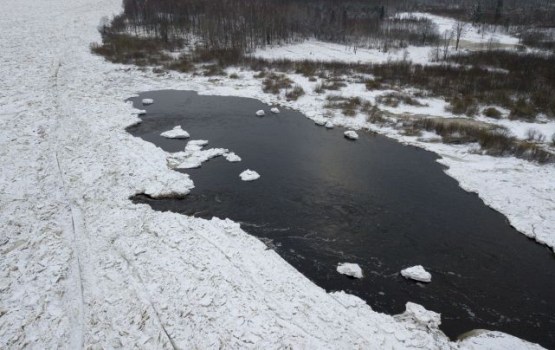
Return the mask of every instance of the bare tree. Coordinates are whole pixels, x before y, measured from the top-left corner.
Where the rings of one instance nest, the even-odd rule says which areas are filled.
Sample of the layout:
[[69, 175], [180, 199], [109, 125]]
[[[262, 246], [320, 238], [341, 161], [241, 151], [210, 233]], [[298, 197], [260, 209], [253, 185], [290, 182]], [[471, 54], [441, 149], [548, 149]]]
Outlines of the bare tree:
[[459, 20], [458, 20], [454, 23], [453, 27], [453, 31], [455, 38], [455, 50], [458, 51], [461, 37], [466, 32], [468, 24], [466, 22]]
[[452, 40], [454, 35], [453, 31], [445, 31], [443, 35], [443, 60], [446, 60], [448, 55], [449, 51], [450, 44]]

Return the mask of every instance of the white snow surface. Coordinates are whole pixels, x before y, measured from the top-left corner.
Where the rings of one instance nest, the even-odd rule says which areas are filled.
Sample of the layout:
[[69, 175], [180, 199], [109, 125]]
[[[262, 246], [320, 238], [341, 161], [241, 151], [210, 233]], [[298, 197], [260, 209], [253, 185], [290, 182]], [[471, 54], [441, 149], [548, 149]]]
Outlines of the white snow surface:
[[181, 126], [179, 125], [177, 126], [176, 126], [171, 130], [166, 131], [162, 133], [161, 134], [162, 137], [173, 139], [185, 139], [190, 137], [189, 133], [187, 131], [183, 130]]
[[[192, 89], [204, 93], [258, 98], [267, 103], [278, 103], [276, 97], [261, 93], [261, 83], [245, 71], [243, 79], [215, 80], [176, 73], [160, 75], [134, 67], [111, 64], [89, 52], [89, 44], [100, 39], [96, 28], [101, 18], [121, 12], [121, 0], [3, 0], [0, 43], [0, 80], [3, 86], [0, 96], [0, 159], [3, 165], [0, 177], [0, 348], [92, 349], [259, 348], [379, 349], [384, 348], [462, 349], [481, 341], [508, 348], [531, 348], [531, 344], [498, 332], [495, 338], [468, 338], [462, 343], [450, 342], [438, 329], [422, 325], [423, 316], [411, 310], [395, 317], [377, 313], [359, 298], [342, 292], [326, 293], [230, 220], [207, 220], [166, 212], [154, 212], [149, 206], [130, 203], [129, 196], [142, 192], [155, 196], [187, 193], [194, 185], [187, 175], [169, 169], [166, 159], [170, 155], [159, 148], [127, 133], [125, 127], [138, 122], [134, 108], [123, 100], [141, 91], [167, 89]], [[538, 166], [511, 158], [492, 158], [469, 153], [466, 148], [423, 144], [387, 128], [375, 131], [437, 152], [464, 189], [478, 192], [487, 204], [503, 212], [519, 230], [553, 246], [553, 166]], [[314, 119], [324, 103], [310, 94], [285, 106], [297, 109]], [[373, 128], [360, 117], [334, 120], [337, 125]], [[300, 76], [291, 77], [306, 84]]]
[[255, 171], [247, 169], [247, 170], [244, 171], [239, 175], [242, 180], [245, 181], [252, 181], [256, 180], [260, 178], [260, 175]]
[[481, 350], [485, 349], [490, 350], [505, 350], [509, 349], [528, 350], [536, 350], [543, 349], [540, 345], [529, 343], [519, 344], [517, 339], [514, 337], [500, 332], [484, 330], [476, 330], [471, 332], [470, 336], [466, 337], [460, 342], [461, 348], [472, 350]]
[[361, 268], [358, 264], [352, 263], [339, 263], [336, 269], [338, 273], [349, 276], [359, 279], [363, 277], [362, 269]]
[[357, 140], [359, 138], [358, 134], [354, 131], [353, 130], [349, 130], [344, 132], [344, 136], [349, 139], [353, 140]]
[[287, 59], [295, 61], [308, 60], [322, 61], [325, 62], [338, 61], [350, 63], [385, 63], [389, 61], [396, 61], [409, 60], [415, 63], [424, 64], [429, 63], [432, 47], [420, 47], [410, 46], [405, 49], [394, 49], [384, 52], [377, 49], [373, 49], [359, 48], [355, 51], [352, 46], [319, 41], [314, 39], [288, 45], [276, 46], [269, 46], [265, 48], [256, 50], [253, 54], [254, 57], [266, 59]]
[[419, 265], [418, 265], [404, 269], [401, 271], [401, 275], [406, 278], [421, 282], [425, 282], [427, 283], [431, 282], [432, 277], [430, 273], [425, 270], [423, 266]]

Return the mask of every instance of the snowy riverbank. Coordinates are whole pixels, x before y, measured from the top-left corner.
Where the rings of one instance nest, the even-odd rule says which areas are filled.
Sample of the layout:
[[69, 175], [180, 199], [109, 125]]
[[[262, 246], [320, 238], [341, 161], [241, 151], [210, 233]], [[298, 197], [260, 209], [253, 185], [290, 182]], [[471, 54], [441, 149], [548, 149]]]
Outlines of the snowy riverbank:
[[[451, 342], [435, 328], [437, 316], [409, 303], [407, 313], [393, 317], [377, 313], [358, 298], [344, 293], [327, 293], [302, 276], [272, 251], [228, 220], [203, 220], [170, 213], [158, 213], [143, 205], [133, 205], [127, 198], [140, 191], [156, 196], [186, 193], [194, 186], [187, 176], [167, 168], [165, 151], [126, 133], [125, 127], [138, 121], [130, 104], [122, 101], [139, 91], [163, 89], [192, 89], [205, 93], [259, 98], [267, 102], [276, 102], [275, 97], [262, 94], [259, 81], [249, 72], [241, 72], [242, 79], [217, 80], [173, 74], [159, 75], [133, 67], [113, 65], [89, 53], [89, 43], [100, 40], [96, 28], [101, 17], [121, 11], [120, 0], [33, 1], [29, 0], [3, 0], [0, 79], [5, 84], [0, 96], [0, 157], [3, 167], [0, 179], [0, 253], [0, 343], [2, 348], [174, 348], [465, 348], [473, 343], [501, 347], [533, 346], [496, 332], [469, 338], [460, 344]], [[464, 149], [438, 145], [433, 150], [443, 155], [450, 172], [466, 189], [478, 191], [492, 207], [501, 207], [521, 229], [547, 237], [549, 227], [536, 217], [544, 211], [545, 221], [553, 223], [549, 209], [553, 194], [551, 183], [522, 183], [521, 178], [543, 171], [552, 176], [553, 167], [538, 167], [512, 159], [496, 159], [468, 154]], [[321, 102], [309, 95], [290, 105], [314, 116]], [[360, 129], [364, 124], [358, 118], [336, 121]]]

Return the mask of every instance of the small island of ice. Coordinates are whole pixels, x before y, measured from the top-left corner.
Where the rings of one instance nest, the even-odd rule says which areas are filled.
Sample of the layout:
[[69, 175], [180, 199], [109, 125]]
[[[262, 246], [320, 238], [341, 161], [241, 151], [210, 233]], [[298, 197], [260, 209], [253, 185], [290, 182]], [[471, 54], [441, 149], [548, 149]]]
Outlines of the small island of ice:
[[280, 111], [277, 107], [273, 107], [272, 109], [271, 107], [271, 112], [275, 114], [279, 114], [280, 112]]
[[256, 113], [257, 116], [264, 116], [265, 114], [264, 110], [258, 110]]
[[256, 171], [249, 170], [245, 170], [240, 174], [240, 178], [244, 181], [252, 181], [256, 180], [261, 177], [260, 176]]
[[142, 104], [145, 105], [150, 105], [154, 103], [154, 100], [152, 99], [146, 98], [142, 100]]
[[431, 274], [424, 269], [422, 265], [419, 265], [404, 269], [401, 271], [401, 275], [406, 278], [421, 282], [425, 282], [427, 283], [431, 282], [431, 278], [432, 278]]
[[349, 130], [350, 131], [346, 131], [344, 134], [345, 137], [352, 140], [357, 140], [359, 137], [357, 133], [355, 131]]
[[334, 125], [331, 121], [327, 121], [325, 125], [325, 126], [327, 129], [331, 129], [334, 128]]
[[163, 137], [173, 139], [185, 139], [190, 137], [189, 133], [187, 131], [183, 130], [181, 126], [180, 125], [176, 126], [171, 130], [167, 131], [166, 131], [160, 134]]
[[240, 162], [241, 160], [241, 159], [237, 154], [233, 152], [229, 152], [229, 153], [224, 154], [224, 158], [225, 157], [227, 161], [232, 162]]
[[361, 267], [357, 264], [353, 263], [340, 263], [337, 267], [337, 272], [341, 274], [360, 279], [361, 278], [363, 277], [362, 271]]

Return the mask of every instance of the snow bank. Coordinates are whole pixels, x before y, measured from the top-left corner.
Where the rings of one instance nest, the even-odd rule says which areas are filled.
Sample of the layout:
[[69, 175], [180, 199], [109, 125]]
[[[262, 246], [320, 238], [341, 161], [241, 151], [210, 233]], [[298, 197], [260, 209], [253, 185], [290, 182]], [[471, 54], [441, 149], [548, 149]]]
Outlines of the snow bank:
[[432, 277], [430, 273], [425, 270], [422, 265], [417, 265], [412, 267], [404, 269], [401, 271], [401, 275], [406, 278], [408, 279], [412, 279], [417, 281], [429, 283], [430, 282]]
[[142, 100], [142, 104], [145, 105], [150, 105], [154, 103], [154, 100], [149, 98], [146, 98]]
[[190, 137], [189, 133], [182, 129], [183, 128], [180, 125], [176, 126], [171, 130], [167, 131], [161, 133], [162, 138], [163, 137], [173, 139], [185, 139]]
[[264, 110], [258, 110], [256, 113], [257, 116], [264, 116], [265, 114]]
[[418, 325], [422, 326], [429, 329], [438, 329], [441, 323], [441, 316], [437, 313], [432, 311], [426, 310], [423, 306], [410, 302], [406, 302], [406, 309], [404, 313], [398, 316], [401, 319], [409, 319]]
[[459, 350], [481, 350], [485, 349], [490, 350], [505, 350], [509, 349], [530, 350], [539, 350], [544, 348], [536, 344], [531, 343], [504, 333], [486, 330], [475, 330], [461, 338], [459, 345]]
[[275, 114], [279, 114], [280, 112], [280, 111], [277, 107], [273, 107], [272, 109], [271, 107], [271, 112]]
[[260, 178], [260, 175], [255, 171], [249, 170], [245, 170], [239, 175], [242, 180], [245, 181], [252, 181], [256, 180]]
[[352, 140], [357, 140], [359, 137], [357, 133], [355, 131], [349, 130], [350, 131], [345, 131], [344, 134], [345, 137]]
[[361, 268], [358, 264], [352, 263], [340, 263], [337, 267], [336, 269], [338, 273], [359, 279], [363, 277], [362, 269]]

